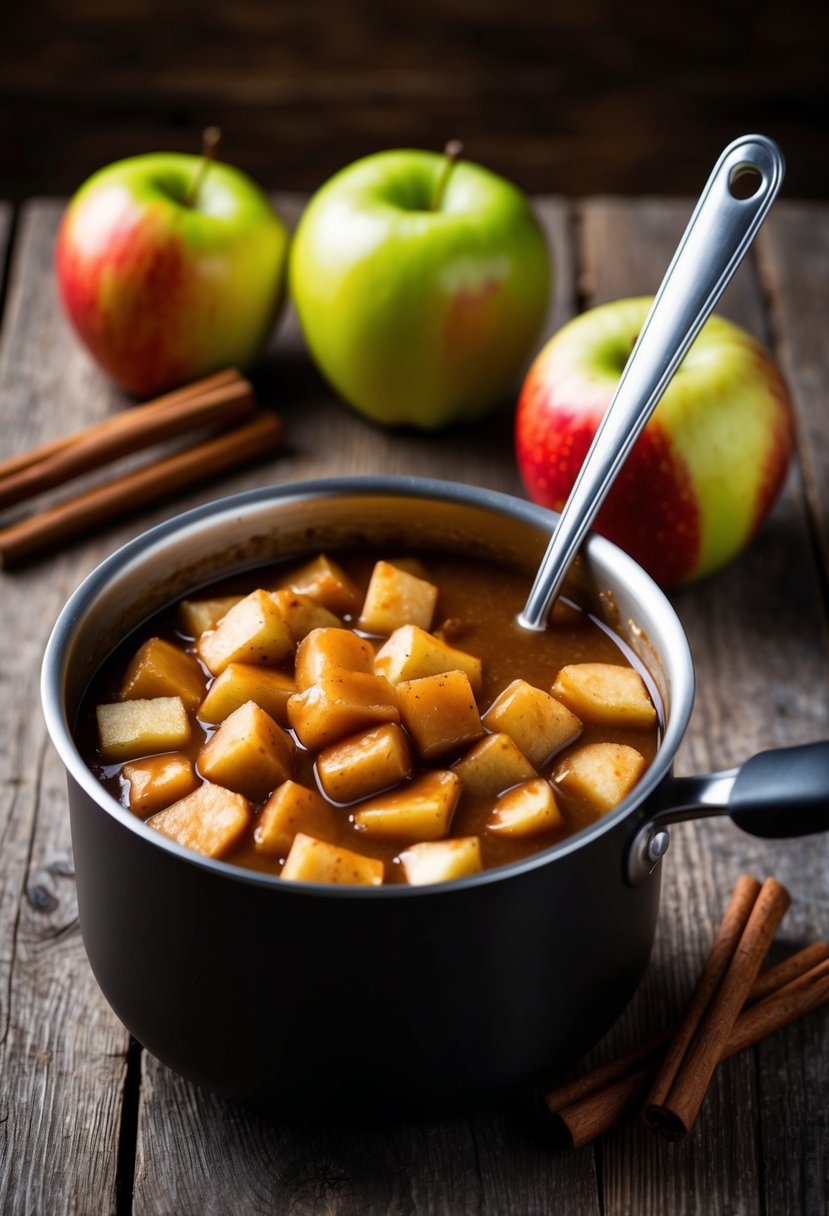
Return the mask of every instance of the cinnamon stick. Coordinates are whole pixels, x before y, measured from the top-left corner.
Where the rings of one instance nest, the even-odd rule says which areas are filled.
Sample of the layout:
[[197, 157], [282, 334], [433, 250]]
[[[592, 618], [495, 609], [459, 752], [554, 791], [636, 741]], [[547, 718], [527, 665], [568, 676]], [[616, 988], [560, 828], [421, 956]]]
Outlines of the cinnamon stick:
[[172, 391], [150, 401], [114, 415], [79, 432], [67, 434], [31, 450], [0, 461], [0, 480], [4, 481], [22, 470], [38, 463], [75, 444], [79, 439], [112, 430], [117, 430], [126, 425], [131, 414], [139, 411], [145, 416], [156, 411], [162, 413], [179, 403], [207, 393], [226, 385], [245, 380], [236, 369], [230, 368], [221, 371]]
[[761, 890], [761, 884], [754, 878], [744, 875], [738, 879], [718, 931], [683, 1018], [667, 1051], [653, 1083], [648, 1099], [649, 1106], [663, 1105], [675, 1082], [688, 1048], [733, 957]]
[[[661, 1046], [670, 1032], [666, 1032], [625, 1056], [581, 1078], [582, 1095], [563, 1104], [568, 1087], [563, 1086], [544, 1096], [543, 1101], [549, 1124], [560, 1141], [571, 1148], [581, 1147], [616, 1126], [625, 1117], [640, 1107], [642, 1099], [658, 1070]], [[818, 943], [799, 952], [767, 973], [770, 981], [775, 974], [785, 982], [742, 1012], [736, 1021], [718, 1062], [724, 1060], [829, 1001], [829, 949], [825, 943]], [[820, 961], [803, 970], [804, 965], [812, 963], [816, 955], [822, 955]], [[594, 1088], [590, 1083], [598, 1076], [599, 1082]], [[615, 1074], [607, 1072], [615, 1066]]]
[[0, 508], [15, 504], [119, 457], [127, 455], [155, 443], [175, 437], [201, 426], [217, 427], [238, 422], [254, 413], [255, 403], [252, 386], [240, 375], [230, 380], [201, 391], [169, 396], [144, 406], [137, 406], [114, 418], [80, 432], [50, 453], [33, 460], [30, 464], [0, 479]]
[[687, 1132], [693, 1124], [713, 1073], [725, 1049], [738, 1015], [758, 974], [763, 960], [790, 901], [790, 896], [782, 884], [770, 877], [762, 886], [719, 986], [708, 1006], [695, 1034], [680, 1062], [667, 1092], [659, 1092], [656, 1100], [649, 1094], [643, 1115], [646, 1126], [674, 1139]]
[[[676, 1032], [676, 1028], [667, 1028], [626, 1053], [593, 1069], [579, 1077], [564, 1083], [544, 1095], [543, 1100], [549, 1110], [554, 1113], [569, 1105], [609, 1088], [617, 1082], [644, 1071], [654, 1077], [664, 1047]], [[745, 1008], [750, 1009], [753, 1003], [781, 989], [804, 976], [829, 958], [829, 942], [818, 941], [796, 952], [760, 974], [751, 989]]]
[[759, 1000], [810, 971], [810, 970], [829, 958], [829, 943], [820, 940], [804, 948], [759, 974], [749, 994], [748, 1003]]
[[275, 450], [282, 441], [282, 424], [275, 414], [261, 412], [246, 423], [207, 441], [89, 491], [30, 518], [0, 530], [0, 565], [9, 565], [86, 531], [102, 523], [203, 480], [213, 474]]

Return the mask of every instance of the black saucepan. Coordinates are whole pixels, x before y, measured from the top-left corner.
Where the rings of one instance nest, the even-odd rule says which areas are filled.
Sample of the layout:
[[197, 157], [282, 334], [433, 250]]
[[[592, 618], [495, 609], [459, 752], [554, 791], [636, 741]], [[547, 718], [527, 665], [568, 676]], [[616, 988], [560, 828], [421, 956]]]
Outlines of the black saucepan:
[[829, 743], [763, 754], [733, 773], [677, 780], [670, 771], [691, 712], [695, 685], [688, 642], [670, 603], [640, 567], [609, 542], [593, 534], [584, 548], [584, 580], [596, 605], [647, 669], [663, 705], [664, 731], [657, 757], [632, 794], [601, 821], [555, 847], [522, 862], [439, 886], [368, 889], [285, 882], [190, 853], [121, 808], [87, 768], [72, 737], [75, 714], [90, 677], [115, 646], [155, 610], [211, 580], [280, 558], [363, 544], [436, 548], [516, 561], [531, 574], [545, 547], [557, 516], [522, 501], [480, 489], [433, 481], [386, 478], [327, 481], [247, 493], [199, 508], [147, 532], [105, 561], [73, 595], [55, 626], [43, 663], [42, 694], [48, 728], [67, 770], [80, 921], [93, 972], [115, 1012], [138, 1040], [171, 1068], [223, 1095], [295, 1117], [393, 1108], [431, 1111], [540, 1081], [582, 1055], [611, 1026], [635, 991], [648, 964], [659, 905], [660, 873], [669, 820], [725, 811], [749, 832], [787, 836], [828, 826]]

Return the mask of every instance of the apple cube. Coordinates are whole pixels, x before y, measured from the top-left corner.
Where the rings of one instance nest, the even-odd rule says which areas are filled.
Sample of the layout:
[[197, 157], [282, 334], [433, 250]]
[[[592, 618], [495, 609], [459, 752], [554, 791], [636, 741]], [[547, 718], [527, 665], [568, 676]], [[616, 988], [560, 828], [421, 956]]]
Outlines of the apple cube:
[[196, 639], [204, 632], [215, 628], [224, 615], [244, 597], [238, 595], [198, 600], [184, 600], [179, 603], [178, 616], [180, 628], [185, 635]]
[[313, 684], [289, 698], [287, 709], [289, 722], [303, 746], [311, 751], [317, 751], [357, 732], [385, 722], [397, 722], [400, 718], [393, 687], [385, 678], [368, 673], [338, 669], [321, 677]]
[[482, 685], [482, 664], [480, 659], [456, 648], [415, 625], [404, 625], [395, 631], [379, 649], [375, 658], [374, 669], [395, 684], [400, 682], [456, 670], [464, 671], [476, 695], [480, 693]]
[[313, 630], [326, 627], [342, 628], [342, 620], [310, 596], [287, 589], [269, 592], [296, 644]]
[[477, 742], [451, 767], [461, 780], [464, 793], [477, 799], [490, 800], [509, 788], [537, 777], [536, 771], [523, 754], [509, 735], [502, 731], [489, 735]]
[[378, 561], [374, 567], [358, 622], [361, 629], [373, 634], [389, 635], [402, 625], [413, 624], [425, 630], [430, 628], [438, 596], [438, 589], [435, 585], [385, 561]]
[[294, 650], [294, 640], [270, 594], [265, 590], [257, 589], [231, 608], [222, 618], [214, 629], [202, 634], [197, 643], [199, 657], [213, 675], [218, 675], [233, 661], [275, 666], [281, 663]]
[[482, 868], [480, 841], [477, 835], [443, 840], [422, 842], [412, 845], [399, 855], [408, 884], [418, 886], [447, 881], [479, 872]]
[[460, 781], [454, 773], [446, 770], [432, 770], [424, 773], [409, 784], [379, 795], [363, 803], [353, 814], [354, 826], [372, 836], [420, 841], [439, 839], [447, 834], [460, 792]]
[[153, 637], [142, 644], [127, 667], [120, 693], [121, 700], [125, 700], [180, 696], [187, 709], [194, 709], [204, 697], [205, 676], [196, 658], [161, 638]]
[[120, 775], [129, 782], [129, 808], [142, 819], [181, 799], [193, 791], [199, 784], [199, 779], [189, 758], [179, 753], [172, 753], [144, 758], [124, 764]]
[[556, 752], [574, 740], [582, 732], [581, 722], [571, 711], [549, 694], [521, 679], [515, 679], [499, 694], [483, 715], [484, 725], [491, 730], [508, 734], [533, 767], [537, 770]]
[[403, 682], [397, 685], [397, 696], [401, 717], [421, 757], [429, 759], [461, 747], [480, 737], [483, 729], [475, 698], [468, 678], [465, 673], [457, 670]]
[[370, 674], [374, 673], [374, 652], [370, 643], [349, 630], [341, 628], [316, 628], [302, 640], [297, 648], [294, 677], [298, 692], [303, 691], [324, 676], [339, 670], [355, 671]]
[[655, 725], [657, 718], [656, 710], [651, 700], [642, 676], [633, 668], [620, 665], [588, 662], [566, 666], [560, 669], [552, 688], [551, 692], [585, 722], [602, 726], [639, 728]]
[[296, 690], [293, 678], [278, 670], [244, 663], [230, 663], [213, 682], [197, 713], [198, 718], [207, 723], [218, 723], [223, 721], [235, 710], [248, 701], [254, 702], [283, 727], [287, 724], [287, 701]]
[[160, 752], [178, 750], [187, 743], [190, 737], [190, 723], [181, 697], [174, 696], [124, 701], [96, 706], [96, 713], [101, 757], [106, 761], [123, 761]]
[[404, 731], [396, 723], [387, 723], [323, 749], [317, 756], [316, 769], [318, 779], [326, 796], [336, 803], [350, 803], [398, 784], [412, 775], [413, 765], [410, 745]]
[[362, 600], [361, 591], [340, 566], [324, 555], [321, 555], [293, 571], [280, 580], [279, 586], [309, 596], [321, 605], [339, 616], [354, 615], [358, 610]]
[[248, 826], [251, 816], [249, 804], [241, 794], [209, 783], [204, 783], [192, 793], [146, 820], [149, 825], [186, 847], [214, 858], [219, 858], [227, 854], [238, 842]]
[[380, 886], [384, 876], [384, 866], [381, 860], [364, 856], [347, 849], [327, 843], [300, 832], [295, 836], [280, 876], [286, 880], [340, 884]]
[[332, 835], [336, 828], [335, 811], [317, 792], [289, 779], [282, 783], [270, 796], [259, 815], [254, 832], [254, 844], [257, 851], [273, 856], [286, 856], [297, 833], [301, 831], [309, 835], [325, 838]]
[[586, 805], [600, 815], [613, 810], [633, 788], [647, 765], [643, 757], [635, 748], [623, 744], [608, 742], [585, 744], [560, 760], [554, 775], [555, 786], [568, 798]]
[[557, 805], [552, 787], [544, 778], [537, 777], [503, 793], [497, 800], [492, 813], [486, 824], [487, 830], [504, 836], [523, 837], [541, 834], [564, 826], [564, 819]]
[[229, 715], [213, 736], [200, 750], [198, 761], [200, 771], [209, 781], [240, 793], [257, 802], [291, 776], [293, 763], [293, 743], [288, 734], [263, 710], [253, 702], [247, 702]]

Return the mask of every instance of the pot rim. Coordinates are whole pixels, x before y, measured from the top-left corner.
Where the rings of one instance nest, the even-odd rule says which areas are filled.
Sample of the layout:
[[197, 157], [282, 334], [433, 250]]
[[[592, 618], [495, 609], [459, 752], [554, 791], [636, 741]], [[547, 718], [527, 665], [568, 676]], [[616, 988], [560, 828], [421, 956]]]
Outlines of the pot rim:
[[503, 492], [444, 480], [406, 476], [356, 476], [310, 480], [253, 489], [210, 501], [169, 518], [128, 541], [95, 567], [73, 592], [56, 620], [45, 650], [41, 672], [41, 702], [48, 732], [67, 773], [100, 808], [148, 843], [214, 875], [288, 894], [327, 899], [414, 899], [463, 892], [469, 888], [502, 882], [548, 865], [606, 835], [637, 811], [669, 774], [677, 748], [685, 734], [694, 699], [694, 670], [687, 636], [667, 596], [637, 562], [605, 537], [591, 531], [580, 552], [613, 570], [614, 578], [631, 592], [638, 603], [647, 600], [658, 612], [668, 640], [672, 702], [656, 755], [634, 790], [612, 811], [572, 836], [529, 857], [452, 881], [418, 886], [397, 883], [373, 888], [294, 881], [285, 885], [280, 877], [200, 855], [152, 829], [145, 822], [122, 805], [101, 785], [79, 752], [67, 719], [65, 689], [71, 645], [103, 591], [116, 576], [124, 578], [133, 566], [146, 563], [173, 535], [214, 524], [232, 515], [240, 520], [270, 503], [351, 495], [435, 499], [489, 510], [550, 533], [558, 516], [554, 511]]

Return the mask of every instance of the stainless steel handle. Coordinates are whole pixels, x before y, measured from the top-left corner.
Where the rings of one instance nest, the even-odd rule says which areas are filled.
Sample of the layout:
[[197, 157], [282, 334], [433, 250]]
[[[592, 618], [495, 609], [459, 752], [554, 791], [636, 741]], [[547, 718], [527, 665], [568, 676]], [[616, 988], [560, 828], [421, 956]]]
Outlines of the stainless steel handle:
[[[567, 572], [617, 474], [680, 363], [746, 253], [778, 193], [784, 172], [784, 159], [777, 144], [762, 135], [741, 136], [726, 148], [715, 166], [671, 262], [555, 530], [518, 622], [532, 630], [544, 630], [550, 607], [560, 591]], [[740, 198], [739, 181], [757, 185], [750, 197]]]

